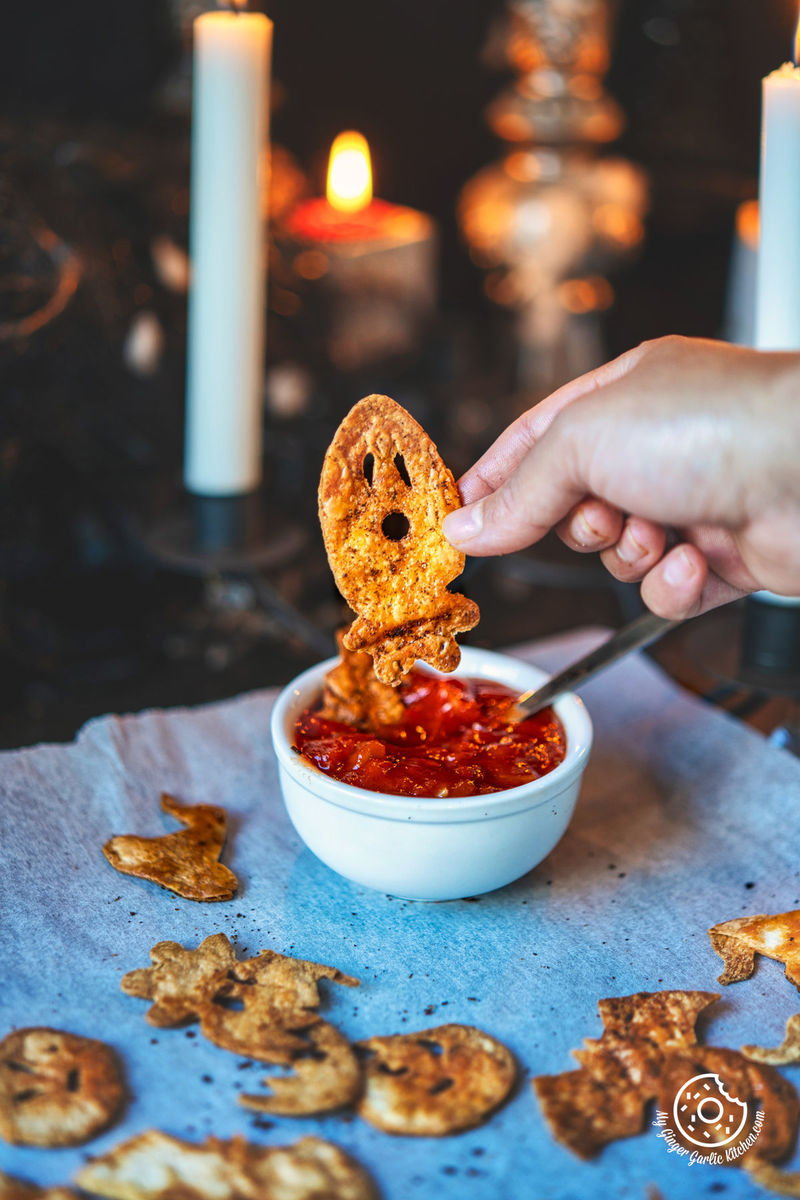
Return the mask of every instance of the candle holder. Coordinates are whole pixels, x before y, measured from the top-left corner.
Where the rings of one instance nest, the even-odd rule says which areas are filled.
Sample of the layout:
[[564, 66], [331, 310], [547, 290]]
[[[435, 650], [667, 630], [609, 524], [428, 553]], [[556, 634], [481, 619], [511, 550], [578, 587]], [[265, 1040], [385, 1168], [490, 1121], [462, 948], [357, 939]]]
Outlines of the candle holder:
[[220, 497], [184, 494], [184, 499], [164, 517], [142, 531], [141, 540], [145, 552], [156, 562], [168, 569], [204, 578], [208, 589], [214, 588], [214, 603], [207, 606], [209, 610], [225, 613], [227, 607], [242, 608], [241, 584], [246, 586], [248, 603], [268, 613], [275, 622], [321, 657], [328, 657], [335, 649], [333, 640], [288, 602], [267, 578], [265, 572], [273, 571], [295, 559], [308, 543], [307, 530], [271, 507], [264, 492], [258, 491]]
[[672, 673], [706, 698], [742, 719], [747, 718], [769, 736], [772, 741], [800, 755], [800, 607], [795, 603], [757, 594], [743, 600], [725, 605], [689, 622], [674, 633], [672, 639], [673, 656]]
[[494, 36], [491, 58], [512, 68], [518, 78], [487, 109], [488, 124], [508, 146], [501, 160], [484, 168], [463, 187], [458, 206], [459, 224], [474, 261], [488, 272], [484, 288], [491, 301], [515, 310], [519, 358], [517, 374], [520, 387], [539, 396], [600, 363], [604, 357], [598, 315], [613, 303], [613, 289], [605, 275], [641, 244], [648, 183], [642, 170], [623, 158], [598, 157], [594, 147], [615, 140], [624, 125], [619, 107], [603, 90], [602, 78], [609, 64], [609, 0], [508, 0], [504, 30]]
[[436, 226], [431, 217], [416, 210], [372, 197], [372, 181], [369, 148], [361, 134], [351, 131], [339, 135], [331, 148], [326, 195], [302, 200], [284, 217], [275, 239], [307, 318], [318, 329], [326, 356], [337, 370], [351, 372], [393, 359], [408, 359], [416, 353], [436, 308], [438, 243]]
[[181, 570], [197, 574], [233, 572], [244, 573], [280, 566], [299, 552], [306, 540], [302, 528], [270, 512], [261, 490], [220, 497], [186, 494], [186, 499], [164, 518], [153, 525], [143, 539], [148, 551], [162, 562]]

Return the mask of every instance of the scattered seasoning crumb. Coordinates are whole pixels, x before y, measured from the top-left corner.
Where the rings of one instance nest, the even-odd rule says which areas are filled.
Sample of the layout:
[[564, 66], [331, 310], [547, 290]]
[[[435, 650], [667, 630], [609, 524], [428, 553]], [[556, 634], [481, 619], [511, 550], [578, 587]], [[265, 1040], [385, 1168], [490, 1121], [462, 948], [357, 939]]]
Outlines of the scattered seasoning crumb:
[[213, 1078], [209, 1075], [205, 1074], [201, 1076], [202, 1082], [209, 1084], [213, 1083]]
[[454, 1176], [457, 1172], [457, 1167], [450, 1165], [442, 1167], [442, 1173], [449, 1176]]
[[251, 1123], [252, 1127], [261, 1130], [268, 1130], [274, 1128], [274, 1122], [266, 1119], [260, 1116], [256, 1116]]
[[194, 1030], [189, 1030], [185, 1034], [185, 1038], [192, 1039], [196, 1038], [196, 1034]]
[[150, 1044], [153, 1045], [158, 1044], [159, 1039], [154, 1037], [150, 1039]]
[[425, 1007], [424, 1011], [425, 1015], [432, 1015], [436, 1010], [437, 1006], [432, 1004]]
[[750, 889], [754, 888], [755, 884], [754, 882], [750, 881], [751, 882], [746, 882], [744, 885], [746, 889]]

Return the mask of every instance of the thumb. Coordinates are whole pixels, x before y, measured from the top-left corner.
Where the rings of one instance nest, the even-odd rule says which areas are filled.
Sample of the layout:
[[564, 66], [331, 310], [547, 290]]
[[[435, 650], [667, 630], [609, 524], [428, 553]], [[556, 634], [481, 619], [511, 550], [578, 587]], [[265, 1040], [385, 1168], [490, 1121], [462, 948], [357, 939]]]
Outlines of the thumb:
[[586, 487], [571, 466], [573, 455], [568, 441], [559, 436], [559, 422], [556, 422], [541, 441], [528, 452], [512, 475], [493, 493], [448, 514], [442, 523], [445, 536], [455, 548], [471, 555], [498, 555], [513, 552], [537, 542], [585, 497]]

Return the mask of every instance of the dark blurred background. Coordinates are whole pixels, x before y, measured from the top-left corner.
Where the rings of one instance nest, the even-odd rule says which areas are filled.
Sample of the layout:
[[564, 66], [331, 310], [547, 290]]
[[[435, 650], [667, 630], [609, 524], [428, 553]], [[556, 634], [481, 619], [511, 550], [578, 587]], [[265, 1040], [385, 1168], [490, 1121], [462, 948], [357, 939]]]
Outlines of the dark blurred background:
[[[514, 348], [513, 314], [487, 299], [485, 273], [468, 253], [454, 215], [464, 183], [501, 152], [483, 112], [512, 74], [489, 64], [483, 52], [493, 21], [505, 12], [499, 0], [343, 0], [337, 5], [280, 0], [262, 6], [275, 23], [272, 134], [312, 193], [320, 193], [329, 141], [343, 128], [360, 128], [372, 145], [377, 195], [429, 212], [439, 224], [441, 243], [440, 303], [436, 320], [415, 357], [337, 372], [318, 346], [312, 309], [305, 320], [278, 269], [271, 273], [267, 363], [291, 372], [268, 383], [265, 412], [265, 484], [272, 513], [301, 523], [303, 548], [254, 581], [183, 571], [154, 553], [148, 532], [180, 505], [186, 294], [172, 279], [187, 245], [189, 146], [187, 13], [178, 0], [47, 0], [6, 8], [0, 61], [0, 747], [71, 737], [84, 720], [101, 712], [207, 700], [286, 680], [317, 657], [342, 615], [316, 528], [316, 484], [324, 448], [343, 413], [365, 391], [388, 391], [424, 421], [454, 471], [463, 470], [523, 404]], [[664, 332], [716, 336], [722, 332], [734, 220], [738, 204], [756, 194], [761, 77], [790, 57], [797, 11], [793, 0], [622, 0], [617, 6], [606, 87], [625, 111], [626, 127], [612, 148], [649, 173], [650, 199], [643, 242], [613, 274], [614, 302], [597, 317], [606, 356]], [[536, 561], [471, 564], [464, 585], [484, 609], [473, 643], [498, 646], [583, 623], [616, 624], [635, 610], [636, 598], [604, 577], [596, 563], [574, 560], [549, 542]], [[40, 323], [19, 320], [49, 307]]]

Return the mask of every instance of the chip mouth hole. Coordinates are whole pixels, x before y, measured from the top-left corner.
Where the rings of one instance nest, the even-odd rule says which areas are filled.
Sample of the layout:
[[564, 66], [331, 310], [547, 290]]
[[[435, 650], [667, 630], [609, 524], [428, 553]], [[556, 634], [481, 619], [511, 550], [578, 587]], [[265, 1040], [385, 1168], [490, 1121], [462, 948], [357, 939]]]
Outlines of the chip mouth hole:
[[312, 1045], [308, 1047], [291, 1051], [291, 1057], [292, 1061], [307, 1060], [318, 1062], [324, 1062], [328, 1057], [328, 1053]]
[[381, 529], [385, 537], [392, 541], [400, 541], [407, 535], [410, 529], [410, 523], [407, 517], [401, 512], [391, 512], [382, 520]]
[[212, 1002], [216, 1006], [231, 1012], [240, 1012], [244, 1011], [245, 1007], [244, 1001], [239, 997], [221, 994], [214, 997]]
[[437, 1095], [449, 1089], [454, 1086], [454, 1079], [445, 1076], [428, 1089], [430, 1095]]

